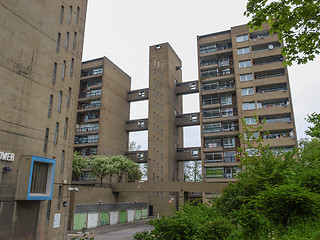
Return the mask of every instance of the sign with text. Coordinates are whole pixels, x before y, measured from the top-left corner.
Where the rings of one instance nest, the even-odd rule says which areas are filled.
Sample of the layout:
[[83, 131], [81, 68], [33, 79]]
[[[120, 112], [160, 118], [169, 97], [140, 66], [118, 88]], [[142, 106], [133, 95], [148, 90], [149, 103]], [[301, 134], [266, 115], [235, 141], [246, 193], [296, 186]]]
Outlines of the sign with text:
[[14, 153], [10, 153], [2, 152], [0, 150], [0, 160], [4, 161], [13, 162], [14, 160], [15, 155]]

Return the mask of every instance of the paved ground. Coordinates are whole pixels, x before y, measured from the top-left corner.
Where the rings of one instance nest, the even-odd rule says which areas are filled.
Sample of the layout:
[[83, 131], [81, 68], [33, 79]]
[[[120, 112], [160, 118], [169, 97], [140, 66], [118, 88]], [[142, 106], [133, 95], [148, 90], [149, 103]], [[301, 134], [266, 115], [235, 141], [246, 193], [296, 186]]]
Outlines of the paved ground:
[[[110, 226], [101, 227], [94, 229], [90, 229], [90, 234], [88, 234], [88, 237], [94, 236], [94, 240], [132, 240], [132, 236], [137, 232], [140, 232], [146, 230], [150, 230], [153, 228], [145, 223], [151, 219], [144, 219], [146, 220], [142, 220], [128, 223], [119, 224]], [[68, 238], [66, 239], [72, 239], [72, 237], [79, 236], [83, 236], [80, 234], [68, 234]]]

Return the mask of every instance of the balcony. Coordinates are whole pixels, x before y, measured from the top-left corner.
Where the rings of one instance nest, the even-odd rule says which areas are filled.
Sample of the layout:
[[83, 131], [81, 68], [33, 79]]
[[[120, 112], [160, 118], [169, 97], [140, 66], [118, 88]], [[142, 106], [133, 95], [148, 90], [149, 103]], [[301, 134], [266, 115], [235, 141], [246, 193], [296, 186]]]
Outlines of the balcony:
[[145, 151], [130, 151], [125, 153], [126, 157], [130, 158], [133, 161], [139, 163], [147, 163], [148, 159], [148, 152], [147, 150]]
[[100, 91], [94, 92], [88, 92], [79, 94], [79, 98], [78, 101], [81, 102], [87, 101], [89, 100], [100, 99], [101, 97], [101, 89]]
[[238, 135], [239, 125], [237, 124], [231, 123], [227, 124], [227, 123], [221, 125], [221, 123], [212, 123], [210, 124], [205, 124], [203, 125], [203, 129], [204, 137], [217, 137], [222, 136], [220, 137], [236, 136]]
[[234, 109], [232, 108], [228, 108], [226, 109], [212, 109], [204, 110], [202, 115], [203, 119], [223, 118], [228, 117], [233, 117], [234, 115]]
[[226, 79], [231, 77], [232, 75], [234, 78], [234, 70], [229, 68], [226, 68], [222, 70], [220, 69], [216, 69], [204, 71], [201, 72], [201, 80], [209, 80], [218, 78], [221, 79]]
[[200, 125], [200, 113], [192, 113], [188, 114], [182, 114], [176, 115], [176, 124], [178, 127], [189, 126]]
[[96, 132], [96, 134], [99, 130], [99, 125], [94, 125], [92, 126], [88, 124], [86, 125], [77, 125], [76, 129], [76, 133], [77, 135], [84, 134], [92, 133]]
[[273, 55], [273, 56], [258, 58], [253, 59], [253, 65], [256, 66], [267, 64], [281, 62], [283, 61], [283, 56], [281, 55]]
[[200, 46], [199, 54], [202, 56], [207, 56], [213, 54], [229, 52], [233, 51], [232, 50], [232, 45], [231, 43], [228, 43], [224, 44], [220, 44], [222, 45], [214, 44], [209, 44], [204, 46]]
[[233, 80], [231, 81], [225, 82], [217, 81], [209, 83], [203, 83], [202, 86], [202, 95], [218, 93], [223, 93], [233, 91], [235, 91], [235, 84]]
[[78, 147], [94, 146], [97, 145], [98, 141], [98, 135], [90, 135], [86, 136], [75, 136], [75, 146]]
[[91, 111], [100, 109], [101, 103], [100, 105], [100, 101], [99, 103], [85, 103], [79, 104], [77, 112], [80, 112]]
[[199, 81], [195, 80], [197, 81], [193, 81], [178, 83], [176, 83], [176, 94], [179, 95], [184, 95], [188, 94], [197, 93], [199, 92]]
[[97, 155], [97, 147], [87, 147], [77, 148], [76, 146], [75, 151], [76, 152], [80, 152], [82, 156], [86, 156]]
[[99, 75], [103, 73], [103, 67], [98, 67], [100, 68], [96, 68], [87, 70], [82, 70], [81, 73], [81, 77], [85, 77]]
[[217, 152], [205, 153], [204, 160], [206, 165], [214, 164], [216, 165], [220, 165], [221, 163], [225, 165], [228, 164], [232, 164], [233, 162], [233, 166], [236, 162], [240, 162], [238, 158], [237, 160], [236, 151], [226, 151], [224, 152]]

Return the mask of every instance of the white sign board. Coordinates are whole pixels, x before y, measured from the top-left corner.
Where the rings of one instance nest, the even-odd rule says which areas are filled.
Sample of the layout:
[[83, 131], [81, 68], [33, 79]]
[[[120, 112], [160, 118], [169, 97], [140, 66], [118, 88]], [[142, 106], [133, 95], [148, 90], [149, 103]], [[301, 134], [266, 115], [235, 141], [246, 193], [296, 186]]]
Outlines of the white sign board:
[[0, 160], [5, 161], [13, 162], [14, 160], [15, 154], [13, 153], [9, 153], [1, 152], [0, 150]]
[[60, 226], [60, 219], [61, 215], [59, 214], [54, 214], [54, 221], [53, 228], [59, 228]]
[[120, 212], [110, 212], [110, 225], [117, 224], [118, 223], [119, 213]]
[[98, 227], [98, 213], [88, 213], [87, 227], [88, 229], [90, 228], [94, 228]]
[[128, 210], [127, 212], [128, 216], [128, 220], [127, 218], [128, 222], [130, 222], [134, 221], [134, 217], [135, 211], [133, 210]]

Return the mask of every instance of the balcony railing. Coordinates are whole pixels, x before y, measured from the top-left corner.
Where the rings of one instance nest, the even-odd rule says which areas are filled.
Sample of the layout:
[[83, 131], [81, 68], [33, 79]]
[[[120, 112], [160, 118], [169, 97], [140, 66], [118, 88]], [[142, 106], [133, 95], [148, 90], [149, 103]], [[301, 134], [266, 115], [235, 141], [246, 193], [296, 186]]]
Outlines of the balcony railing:
[[232, 48], [232, 44], [224, 44], [226, 45], [218, 46], [210, 46], [200, 47], [200, 54], [204, 54], [212, 52], [222, 51], [223, 50], [230, 49]]
[[97, 96], [101, 96], [101, 92], [87, 92], [85, 93], [79, 94], [79, 98], [85, 98]]
[[264, 61], [254, 61], [254, 65], [256, 66], [261, 65], [272, 63], [278, 62], [282, 62], [283, 61], [283, 57], [281, 57], [279, 58], [266, 60]]
[[86, 132], [93, 131], [97, 131], [99, 130], [99, 126], [92, 126], [90, 127], [80, 127], [76, 128], [76, 132]]
[[89, 109], [99, 107], [102, 105], [99, 103], [93, 103], [91, 104], [85, 104], [78, 107], [79, 110], [84, 109]]
[[233, 69], [224, 69], [226, 70], [214, 71], [202, 72], [201, 75], [201, 80], [209, 79], [209, 78], [221, 76], [230, 75], [234, 73]]
[[229, 125], [222, 125], [222, 127], [215, 127], [211, 126], [208, 124], [209, 125], [204, 125], [203, 133], [204, 131], [204, 133], [208, 133], [225, 132], [235, 131], [239, 130], [239, 126], [237, 124]]
[[99, 69], [94, 69], [90, 71], [84, 72], [85, 71], [81, 72], [81, 77], [96, 75], [103, 73], [103, 68], [97, 68]]
[[94, 138], [89, 138], [91, 139], [82, 138], [76, 138], [75, 140], [75, 144], [82, 144], [93, 143], [97, 143], [98, 141], [98, 137]]
[[205, 163], [213, 163], [228, 162], [236, 162], [236, 156], [230, 156], [222, 157], [221, 155], [221, 158], [215, 158], [214, 160], [213, 156], [211, 159], [210, 155], [206, 155], [205, 158]]
[[263, 74], [259, 75], [256, 73], [255, 75], [257, 80], [258, 79], [262, 79], [275, 77], [284, 76], [285, 74], [284, 70], [283, 72], [273, 73], [267, 74]]
[[203, 84], [202, 86], [202, 90], [203, 92], [217, 90], [233, 88], [236, 85], [232, 82], [228, 82], [228, 83], [217, 84], [213, 84], [207, 83], [209, 84]]
[[86, 122], [90, 120], [97, 119], [99, 119], [99, 115], [85, 115], [84, 118], [84, 122]]
[[234, 116], [233, 111], [227, 111], [225, 112], [220, 113], [210, 112], [204, 112], [203, 115], [203, 119], [219, 118], [222, 117], [230, 117]]

